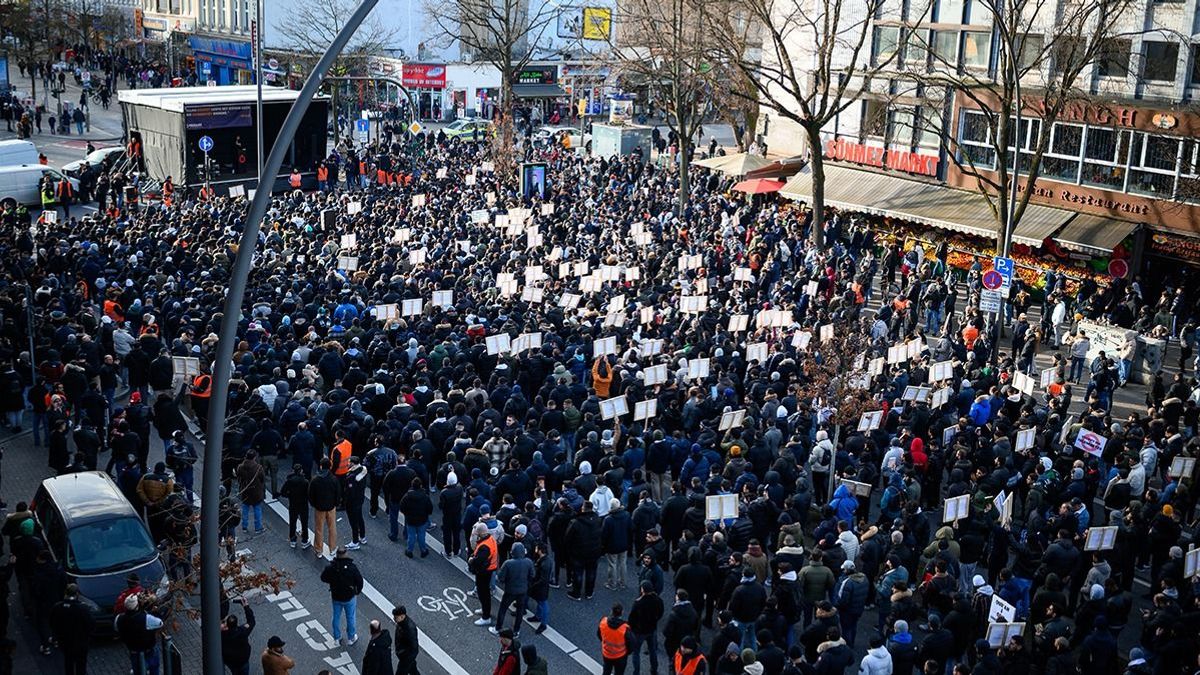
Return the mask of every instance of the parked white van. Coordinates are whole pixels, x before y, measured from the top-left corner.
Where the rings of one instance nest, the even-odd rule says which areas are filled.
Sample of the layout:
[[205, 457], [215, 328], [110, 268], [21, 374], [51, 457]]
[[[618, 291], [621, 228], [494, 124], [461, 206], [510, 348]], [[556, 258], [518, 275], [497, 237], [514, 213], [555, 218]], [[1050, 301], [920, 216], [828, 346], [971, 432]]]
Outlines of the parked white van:
[[[49, 166], [34, 163], [15, 166], [0, 166], [0, 204], [11, 209], [17, 204], [24, 204], [30, 206], [41, 206], [41, 197], [39, 191], [39, 184], [43, 177], [48, 175], [55, 185], [63, 178], [63, 174], [57, 169]], [[77, 195], [79, 186], [77, 179], [70, 179]]]
[[0, 166], [9, 166], [25, 164], [37, 164], [39, 160], [39, 154], [34, 143], [27, 140], [11, 139], [0, 141]]

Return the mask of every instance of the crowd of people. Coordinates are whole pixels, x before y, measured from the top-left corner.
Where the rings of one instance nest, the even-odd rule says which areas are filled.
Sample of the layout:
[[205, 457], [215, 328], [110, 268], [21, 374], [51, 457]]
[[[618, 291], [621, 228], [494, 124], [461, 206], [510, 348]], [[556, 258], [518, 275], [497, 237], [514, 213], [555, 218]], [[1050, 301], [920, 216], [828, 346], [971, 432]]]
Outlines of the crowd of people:
[[[336, 638], [357, 642], [353, 602], [363, 583], [349, 555], [366, 543], [365, 515], [387, 514], [391, 539], [413, 559], [429, 555], [428, 530], [435, 523], [446, 557], [464, 557], [475, 580], [480, 625], [500, 638], [496, 675], [545, 672], [546, 660], [520, 638], [555, 625], [553, 602], [591, 600], [599, 581], [628, 601], [597, 609], [597, 648], [605, 673], [741, 674], [922, 673], [1194, 673], [1200, 624], [1197, 577], [1185, 577], [1185, 553], [1197, 505], [1192, 473], [1173, 474], [1174, 459], [1198, 456], [1195, 380], [1183, 371], [1147, 391], [1146, 406], [1122, 418], [1111, 414], [1115, 389], [1130, 382], [1120, 354], [1091, 357], [1078, 323], [1064, 323], [1066, 358], [1027, 312], [1103, 321], [1160, 309], [1136, 284], [1114, 279], [1107, 287], [1050, 278], [1049, 309], [1017, 282], [1011, 297], [1023, 303], [999, 344], [979, 301], [979, 269], [957, 275], [940, 252], [917, 262], [882, 241], [871, 220], [843, 212], [815, 224], [803, 207], [739, 194], [725, 176], [696, 169], [689, 199], [679, 208], [675, 170], [637, 157], [594, 158], [552, 147], [532, 152], [549, 164], [550, 188], [544, 199], [520, 194], [485, 145], [421, 141], [332, 153], [322, 191], [276, 196], [263, 226], [242, 313], [228, 318], [220, 313], [247, 206], [243, 199], [197, 196], [39, 223], [35, 234], [15, 210], [0, 215], [2, 345], [7, 366], [0, 399], [8, 428], [33, 427], [33, 442], [57, 473], [105, 469], [171, 552], [168, 568], [177, 579], [192, 574], [194, 466], [205, 450], [187, 434], [187, 414], [205, 425], [220, 322], [239, 323], [221, 474], [221, 526], [230, 556], [239, 531], [260, 530], [267, 492], [287, 502], [291, 544], [326, 558]], [[373, 621], [363, 673], [416, 673], [416, 634], [403, 607], [396, 608], [396, 637]], [[57, 604], [34, 579], [45, 548], [10, 541], [22, 602]], [[1050, 386], [1022, 395], [1013, 379], [1052, 352]], [[244, 669], [254, 620], [249, 610], [224, 628]], [[282, 640], [273, 637], [262, 657], [265, 672], [288, 673]], [[1165, 295], [1180, 335], [1196, 304]], [[1088, 547], [1090, 528], [1116, 526], [1113, 548]], [[126, 624], [153, 625], [134, 594]], [[943, 518], [944, 503], [967, 501], [956, 518]], [[199, 374], [181, 379], [182, 358], [193, 358]], [[48, 623], [42, 651], [55, 648]], [[337, 532], [340, 509], [351, 531]]]

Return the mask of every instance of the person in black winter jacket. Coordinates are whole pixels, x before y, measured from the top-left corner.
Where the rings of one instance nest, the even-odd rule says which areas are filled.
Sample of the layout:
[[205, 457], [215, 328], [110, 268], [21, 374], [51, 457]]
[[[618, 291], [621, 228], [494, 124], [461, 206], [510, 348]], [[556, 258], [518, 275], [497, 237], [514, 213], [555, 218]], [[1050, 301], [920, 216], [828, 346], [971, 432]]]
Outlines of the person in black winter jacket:
[[244, 597], [241, 601], [246, 620], [245, 624], [239, 624], [236, 617], [232, 614], [227, 616], [221, 627], [221, 643], [222, 661], [234, 675], [249, 675], [249, 663], [252, 652], [250, 641], [250, 636], [255, 626], [255, 618]]
[[[94, 621], [90, 611], [78, 598], [78, 587], [74, 584], [68, 584], [64, 598], [51, 609], [50, 616], [51, 631], [57, 642], [59, 649], [63, 652], [65, 669], [68, 675], [86, 672], [88, 651], [94, 627]], [[8, 625], [2, 625], [0, 629], [6, 629]]]
[[756, 627], [755, 623], [761, 615], [766, 604], [767, 594], [765, 589], [757, 580], [753, 569], [747, 566], [741, 569], [741, 579], [739, 583], [734, 589], [730, 597], [728, 608], [741, 633], [740, 646], [752, 649], [757, 649]]
[[628, 617], [629, 628], [631, 635], [629, 642], [634, 675], [640, 675], [641, 648], [644, 643], [647, 647], [651, 666], [651, 675], [658, 675], [658, 665], [657, 626], [664, 613], [664, 604], [649, 581], [641, 582], [639, 597], [634, 601]]
[[442, 536], [444, 553], [447, 558], [459, 556], [462, 546], [462, 531], [460, 527], [463, 507], [463, 489], [458, 480], [458, 474], [451, 472], [446, 476], [444, 485], [438, 496], [438, 507], [442, 515]]
[[680, 589], [675, 592], [675, 601], [668, 614], [662, 632], [664, 646], [666, 653], [673, 656], [678, 649], [684, 638], [693, 637], [699, 633], [700, 625], [700, 616], [698, 610], [691, 602], [686, 590]]
[[409, 491], [404, 495], [399, 504], [399, 509], [405, 518], [406, 546], [405, 555], [411, 559], [415, 548], [420, 548], [422, 558], [426, 557], [429, 552], [426, 536], [430, 518], [433, 512], [433, 503], [420, 478], [413, 480]]
[[391, 633], [383, 629], [378, 619], [372, 619], [369, 625], [370, 639], [363, 660], [362, 675], [393, 675], [392, 658], [392, 642]]
[[321, 580], [329, 586], [332, 605], [332, 635], [336, 641], [340, 641], [342, 635], [339, 615], [345, 612], [348, 644], [352, 645], [359, 639], [356, 630], [356, 600], [364, 585], [363, 577], [352, 559], [348, 557], [346, 549], [342, 547], [337, 550], [337, 556], [326, 566], [321, 575]]
[[302, 464], [296, 462], [293, 466], [293, 471], [284, 482], [280, 493], [287, 501], [288, 505], [289, 535], [289, 541], [292, 548], [297, 547], [297, 524], [299, 524], [299, 536], [300, 548], [309, 548], [308, 532], [309, 496], [310, 484]]
[[417, 666], [416, 661], [419, 650], [419, 639], [418, 630], [412, 618], [408, 616], [406, 607], [402, 605], [393, 609], [392, 614], [395, 625], [394, 644], [397, 661], [394, 675], [420, 675]]
[[602, 524], [600, 518], [596, 515], [590, 502], [584, 501], [580, 514], [571, 521], [565, 533], [565, 551], [569, 553], [569, 565], [574, 585], [569, 594], [570, 599], [578, 600], [585, 596], [590, 598], [594, 592], [598, 562], [602, 552], [601, 541]]

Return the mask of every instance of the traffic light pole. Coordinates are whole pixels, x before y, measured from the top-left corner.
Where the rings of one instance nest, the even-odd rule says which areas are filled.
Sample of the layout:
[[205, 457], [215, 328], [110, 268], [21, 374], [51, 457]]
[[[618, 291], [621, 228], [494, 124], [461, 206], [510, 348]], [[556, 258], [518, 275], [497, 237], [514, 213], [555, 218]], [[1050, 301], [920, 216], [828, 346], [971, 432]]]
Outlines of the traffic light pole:
[[[260, 226], [272, 197], [272, 186], [304, 115], [326, 74], [351, 37], [375, 6], [379, 0], [361, 0], [310, 74], [284, 121], [258, 178], [258, 185], [242, 232], [224, 305], [214, 368], [213, 385], [206, 436], [202, 491], [201, 522], [201, 621], [203, 652], [203, 671], [205, 675], [222, 675], [224, 670], [222, 659], [220, 601], [221, 594], [218, 492], [221, 479], [220, 469], [233, 355], [247, 282], [257, 243]], [[264, 177], [269, 177], [267, 186], [263, 185]]]

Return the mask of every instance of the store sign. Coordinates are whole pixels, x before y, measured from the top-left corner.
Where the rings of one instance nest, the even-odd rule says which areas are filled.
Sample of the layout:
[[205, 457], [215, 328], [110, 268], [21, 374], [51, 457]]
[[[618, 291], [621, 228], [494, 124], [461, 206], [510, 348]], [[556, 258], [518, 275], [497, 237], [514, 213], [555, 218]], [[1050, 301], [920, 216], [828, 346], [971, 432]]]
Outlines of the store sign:
[[1149, 239], [1149, 250], [1152, 254], [1169, 257], [1180, 260], [1195, 263], [1200, 263], [1200, 239], [1162, 233], [1153, 233]]
[[827, 141], [825, 145], [825, 156], [830, 159], [928, 176], [936, 177], [939, 160], [937, 156], [927, 155], [900, 150], [886, 150], [881, 147], [870, 146], [841, 139]]
[[[1081, 103], [1071, 103], [1064, 106], [1057, 118], [1059, 122], [1069, 122], [1086, 123], [1106, 126], [1111, 125], [1125, 127], [1136, 127], [1138, 109], [1120, 106], [1092, 105]], [[1029, 106], [1043, 118], [1052, 116], [1047, 110], [1045, 101], [1038, 101]]]
[[526, 85], [549, 84], [556, 84], [557, 80], [557, 66], [530, 66], [517, 71], [514, 81], [515, 84]]
[[447, 72], [445, 64], [417, 64], [405, 63], [402, 67], [402, 83], [407, 87], [430, 89], [445, 89]]
[[[1035, 185], [1032, 189], [1033, 196], [1045, 200], [1055, 201], [1076, 206], [1082, 206], [1137, 215], [1147, 215], [1151, 212], [1148, 204], [1106, 197], [1109, 193], [1101, 191], [1088, 191], [1084, 188], [1057, 189]], [[1020, 184], [1017, 192], [1023, 192], [1026, 188], [1026, 184]]]

